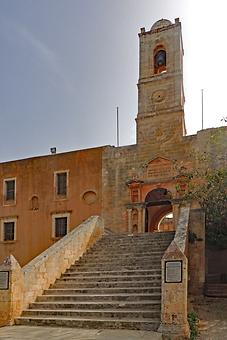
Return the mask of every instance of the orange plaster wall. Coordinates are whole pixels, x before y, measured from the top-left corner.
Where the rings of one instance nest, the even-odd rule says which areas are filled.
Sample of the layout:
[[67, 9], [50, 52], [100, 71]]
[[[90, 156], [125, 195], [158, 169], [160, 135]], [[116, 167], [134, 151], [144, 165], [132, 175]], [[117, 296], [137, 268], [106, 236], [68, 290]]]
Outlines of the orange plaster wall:
[[[74, 228], [91, 215], [101, 215], [101, 181], [102, 153], [103, 147], [83, 150], [22, 160], [3, 163], [0, 164], [0, 219], [7, 217], [17, 217], [17, 232], [16, 241], [12, 242], [0, 242], [0, 263], [8, 254], [13, 254], [22, 267], [24, 265], [56, 241], [52, 237], [52, 214], [70, 212], [70, 229]], [[55, 198], [54, 181], [54, 171], [69, 170], [69, 176], [68, 195], [67, 199], [60, 200]], [[16, 176], [16, 205], [12, 206], [3, 206], [3, 179], [11, 178]], [[88, 204], [82, 199], [83, 193], [91, 189], [97, 193], [97, 199], [93, 204]], [[39, 200], [39, 210], [31, 210], [31, 204], [30, 200], [33, 195], [37, 195]]]

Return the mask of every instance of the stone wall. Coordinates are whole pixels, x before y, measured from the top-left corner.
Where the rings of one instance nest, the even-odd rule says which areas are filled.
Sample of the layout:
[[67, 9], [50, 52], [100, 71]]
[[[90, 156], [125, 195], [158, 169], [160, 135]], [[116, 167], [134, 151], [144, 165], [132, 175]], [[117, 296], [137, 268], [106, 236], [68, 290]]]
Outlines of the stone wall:
[[19, 316], [23, 309], [27, 308], [28, 304], [35, 301], [36, 297], [42, 294], [44, 290], [48, 288], [56, 279], [60, 277], [62, 273], [84, 254], [88, 248], [92, 246], [104, 233], [104, 229], [103, 220], [97, 216], [93, 216], [72, 231], [59, 241], [38, 256], [25, 266], [22, 269], [13, 256], [8, 257], [0, 268], [0, 274], [5, 271], [9, 272], [9, 285], [8, 289], [0, 290], [0, 325], [12, 324], [15, 317]]
[[[181, 140], [173, 138], [173, 139], [162, 143], [161, 139], [154, 143], [143, 145], [134, 145], [116, 148], [114, 147], [106, 147], [103, 153], [102, 178], [102, 193], [103, 197], [102, 206], [102, 215], [105, 221], [105, 225], [116, 232], [127, 232], [127, 215], [126, 206], [131, 203], [130, 191], [127, 185], [129, 181], [134, 179], [143, 181], [143, 185], [141, 203], [143, 203], [148, 192], [152, 189], [161, 187], [169, 190], [172, 194], [174, 199], [177, 195], [176, 188], [175, 174], [168, 174], [162, 178], [157, 177], [150, 179], [147, 175], [147, 164], [157, 157], [163, 157], [172, 162], [176, 166], [186, 165], [192, 161], [190, 154], [191, 146], [194, 136], [182, 137]], [[162, 164], [158, 170], [161, 174], [162, 168]]]
[[189, 253], [189, 293], [195, 295], [202, 295], [204, 290], [205, 276], [205, 212], [201, 209], [199, 205], [194, 203], [191, 208], [190, 215], [189, 228], [190, 232]]

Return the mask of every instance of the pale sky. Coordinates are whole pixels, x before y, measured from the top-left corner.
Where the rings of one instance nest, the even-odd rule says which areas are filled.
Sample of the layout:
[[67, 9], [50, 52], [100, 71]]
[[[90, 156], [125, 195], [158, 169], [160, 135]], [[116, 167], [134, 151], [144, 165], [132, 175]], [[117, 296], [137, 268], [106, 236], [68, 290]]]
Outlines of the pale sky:
[[116, 105], [120, 108], [120, 145], [135, 144], [135, 119], [137, 112], [138, 52], [138, 34], [142, 26], [149, 30], [155, 21], [164, 18], [172, 21], [179, 16], [182, 25], [183, 40], [185, 53], [184, 60], [184, 83], [186, 102], [185, 108], [187, 131], [190, 135], [201, 129], [201, 89], [204, 88], [204, 128], [223, 126], [222, 117], [227, 115], [226, 101], [227, 93], [226, 89], [227, 69], [225, 61], [227, 53], [226, 34], [226, 2], [222, 0], [211, 1], [205, 0], [0, 0], [0, 42], [1, 46], [0, 61], [0, 161], [24, 158], [47, 154], [51, 146], [56, 146], [58, 152], [68, 151], [104, 145], [116, 145]]

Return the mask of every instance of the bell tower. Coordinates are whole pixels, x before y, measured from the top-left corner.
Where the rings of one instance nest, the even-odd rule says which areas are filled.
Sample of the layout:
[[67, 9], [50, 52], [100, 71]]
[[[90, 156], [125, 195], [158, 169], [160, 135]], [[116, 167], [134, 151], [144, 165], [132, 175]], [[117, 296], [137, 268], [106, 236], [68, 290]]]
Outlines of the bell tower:
[[184, 110], [183, 70], [183, 48], [181, 30], [181, 24], [178, 18], [173, 23], [165, 19], [161, 19], [152, 26], [150, 31], [145, 31], [144, 27], [139, 34], [140, 45], [138, 93], [138, 114], [136, 119], [137, 125], [137, 144], [149, 144], [175, 141], [181, 139], [185, 133]]

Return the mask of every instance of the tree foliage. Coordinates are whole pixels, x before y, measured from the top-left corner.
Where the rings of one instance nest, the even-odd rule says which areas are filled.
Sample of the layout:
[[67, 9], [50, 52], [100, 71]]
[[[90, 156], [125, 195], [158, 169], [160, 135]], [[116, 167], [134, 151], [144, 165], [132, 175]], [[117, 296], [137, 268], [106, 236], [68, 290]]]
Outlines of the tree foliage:
[[220, 249], [227, 248], [227, 169], [225, 168], [211, 169], [209, 168], [205, 170], [195, 170], [189, 173], [185, 174], [185, 176], [187, 183], [187, 188], [184, 193], [184, 199], [188, 200], [189, 199], [197, 200], [205, 211], [206, 221], [206, 239], [209, 245]]

